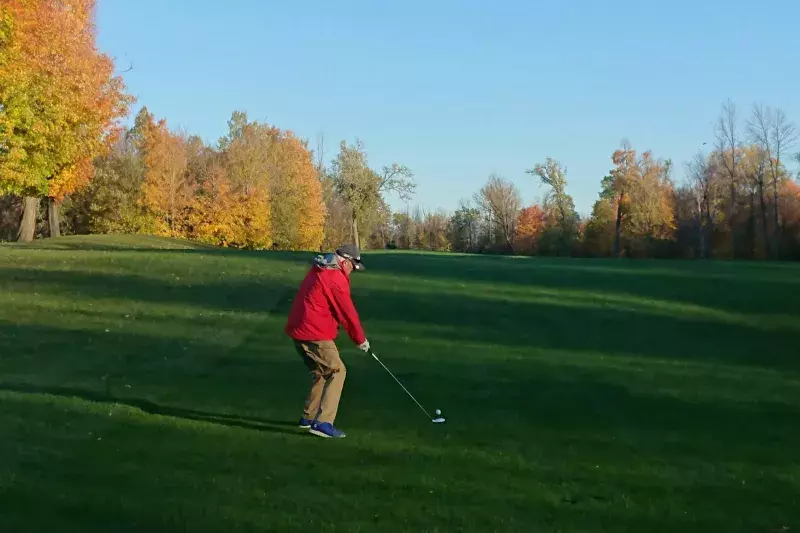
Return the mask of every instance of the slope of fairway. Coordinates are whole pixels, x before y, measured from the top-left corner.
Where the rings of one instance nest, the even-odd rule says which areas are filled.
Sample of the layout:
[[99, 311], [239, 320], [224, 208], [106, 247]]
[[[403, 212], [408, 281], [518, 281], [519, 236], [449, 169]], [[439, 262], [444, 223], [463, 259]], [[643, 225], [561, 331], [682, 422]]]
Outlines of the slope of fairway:
[[368, 271], [353, 277], [353, 295], [375, 350], [427, 407], [443, 409], [447, 424], [432, 426], [375, 362], [362, 354], [342, 335], [339, 343], [349, 371], [338, 423], [349, 435], [342, 441], [320, 440], [295, 429], [307, 382], [305, 370], [282, 331], [293, 294], [308, 267], [311, 254], [225, 251], [152, 238], [71, 237], [24, 246], [0, 245], [0, 532], [125, 532], [352, 531], [375, 532], [513, 531], [742, 532], [796, 531], [800, 526], [800, 272], [798, 265], [557, 260], [377, 252], [365, 254]]

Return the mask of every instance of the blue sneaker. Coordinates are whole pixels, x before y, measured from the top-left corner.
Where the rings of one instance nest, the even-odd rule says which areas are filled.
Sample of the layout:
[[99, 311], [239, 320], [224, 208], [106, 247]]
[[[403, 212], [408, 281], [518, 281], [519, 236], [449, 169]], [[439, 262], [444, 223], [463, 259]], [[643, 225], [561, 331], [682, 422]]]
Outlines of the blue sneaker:
[[323, 422], [316, 422], [311, 425], [310, 433], [317, 436], [325, 438], [343, 438], [346, 436], [344, 432], [335, 428], [331, 423]]
[[303, 418], [301, 418], [298, 423], [298, 427], [302, 429], [308, 429], [312, 427], [313, 421], [309, 419]]

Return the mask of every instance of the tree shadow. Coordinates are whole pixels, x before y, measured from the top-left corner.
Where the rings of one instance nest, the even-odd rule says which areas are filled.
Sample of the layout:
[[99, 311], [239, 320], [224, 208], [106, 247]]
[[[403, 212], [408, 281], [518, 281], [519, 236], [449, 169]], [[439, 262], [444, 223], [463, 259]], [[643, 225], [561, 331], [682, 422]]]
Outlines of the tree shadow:
[[267, 312], [287, 308], [286, 292], [297, 288], [294, 283], [274, 278], [265, 278], [263, 282], [231, 278], [221, 282], [208, 282], [193, 285], [173, 284], [141, 276], [118, 275], [95, 272], [65, 271], [41, 271], [22, 268], [0, 268], [0, 278], [8, 281], [46, 287], [53, 293], [77, 291], [81, 294], [93, 298], [120, 298], [151, 302], [172, 302], [219, 309], [255, 312]]
[[371, 272], [420, 279], [436, 279], [506, 285], [537, 286], [558, 289], [622, 293], [664, 300], [680, 301], [726, 310], [800, 314], [800, 299], [788, 297], [787, 292], [800, 293], [800, 265], [786, 265], [781, 269], [756, 269], [760, 265], [645, 261], [639, 262], [625, 262], [608, 260], [523, 258], [488, 256], [470, 257], [440, 254], [378, 254], [367, 259], [372, 267]]
[[449, 294], [443, 295], [372, 289], [365, 289], [359, 292], [358, 310], [369, 320], [406, 323], [416, 326], [410, 333], [436, 335], [456, 345], [460, 342], [473, 342], [537, 349], [653, 357], [669, 360], [710, 361], [795, 370], [800, 368], [800, 358], [795, 349], [797, 333], [795, 328], [769, 329], [680, 315], [649, 314], [639, 309], [628, 309], [593, 307], [575, 301], [566, 306], [535, 302], [487, 299], [466, 295]]
[[[714, 316], [684, 315], [678, 310], [649, 313], [643, 308], [607, 307], [575, 298], [559, 301], [513, 299], [513, 295], [500, 298], [484, 298], [466, 293], [441, 293], [404, 290], [402, 286], [379, 288], [372, 284], [353, 288], [357, 307], [368, 329], [372, 322], [379, 330], [382, 323], [404, 323], [415, 327], [411, 334], [445, 335], [453, 342], [479, 342], [506, 346], [577, 351], [729, 363], [795, 370], [800, 367], [800, 358], [794, 349], [798, 324], [771, 323], [767, 321], [729, 322]], [[19, 268], [0, 268], [0, 277], [18, 283], [29, 283], [52, 294], [63, 292], [65, 298], [76, 292], [91, 298], [119, 298], [153, 302], [173, 302], [215, 309], [285, 315], [290, 308], [296, 289], [295, 281], [285, 279], [266, 278], [262, 281], [231, 278], [222, 282], [208, 282], [190, 286], [170, 284], [150, 278], [69, 271], [35, 271]], [[587, 285], [594, 277], [583, 275], [580, 282]]]
[[110, 403], [122, 405], [138, 409], [149, 414], [217, 424], [265, 432], [293, 435], [302, 435], [303, 433], [287, 429], [296, 425], [291, 422], [284, 420], [277, 420], [223, 413], [218, 413], [172, 406], [162, 405], [146, 399], [120, 397], [72, 387], [54, 386], [40, 386], [22, 383], [0, 383], [0, 390], [10, 392], [30, 394], [41, 394], [71, 398], [76, 398], [95, 403]]

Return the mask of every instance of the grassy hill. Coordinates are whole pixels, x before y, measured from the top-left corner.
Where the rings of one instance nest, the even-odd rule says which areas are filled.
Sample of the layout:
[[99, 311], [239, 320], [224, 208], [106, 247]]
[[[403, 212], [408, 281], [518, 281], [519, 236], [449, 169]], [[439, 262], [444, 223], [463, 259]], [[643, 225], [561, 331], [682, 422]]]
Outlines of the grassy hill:
[[369, 271], [353, 276], [353, 294], [374, 349], [426, 406], [443, 409], [448, 424], [432, 426], [380, 367], [339, 337], [349, 374], [337, 424], [349, 433], [343, 441], [318, 440], [294, 428], [307, 386], [305, 369], [282, 331], [291, 299], [308, 266], [310, 254], [224, 251], [153, 238], [74, 237], [0, 249], [0, 531], [26, 532], [475, 531], [770, 532], [800, 529], [800, 266], [781, 264], [581, 261], [376, 252], [364, 255]]

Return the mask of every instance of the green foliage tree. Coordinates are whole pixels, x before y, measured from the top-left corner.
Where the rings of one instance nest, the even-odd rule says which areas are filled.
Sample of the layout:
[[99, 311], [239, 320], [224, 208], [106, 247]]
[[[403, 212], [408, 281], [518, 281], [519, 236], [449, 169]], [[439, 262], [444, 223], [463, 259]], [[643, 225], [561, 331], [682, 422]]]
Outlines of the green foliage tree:
[[334, 185], [336, 193], [343, 199], [350, 211], [351, 235], [352, 240], [356, 245], [361, 246], [361, 239], [359, 233], [359, 222], [365, 222], [365, 218], [378, 207], [381, 198], [380, 193], [381, 179], [368, 165], [366, 155], [363, 149], [363, 144], [358, 140], [353, 146], [342, 140], [337, 158], [332, 162], [330, 175]]
[[566, 171], [557, 160], [548, 157], [545, 162], [537, 165], [532, 169], [527, 170], [526, 173], [538, 177], [541, 183], [549, 188], [544, 200], [544, 209], [546, 217], [549, 221], [546, 226], [540, 241], [540, 249], [542, 253], [560, 255], [570, 255], [577, 239], [580, 220], [575, 210], [573, 198], [566, 192], [567, 186]]

